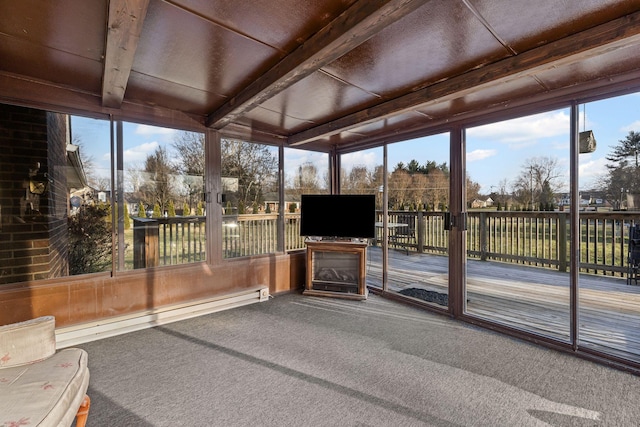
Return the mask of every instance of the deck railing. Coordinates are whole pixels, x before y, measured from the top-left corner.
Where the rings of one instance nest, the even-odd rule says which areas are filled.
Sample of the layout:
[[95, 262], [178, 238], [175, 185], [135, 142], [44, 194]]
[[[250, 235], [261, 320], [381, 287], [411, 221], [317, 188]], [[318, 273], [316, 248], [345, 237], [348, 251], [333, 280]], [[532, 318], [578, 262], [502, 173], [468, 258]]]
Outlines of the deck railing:
[[[528, 212], [470, 211], [467, 217], [467, 255], [473, 258], [523, 264], [566, 271], [569, 267], [569, 212]], [[205, 217], [142, 219], [135, 219], [134, 235], [134, 263], [136, 267], [177, 264], [205, 260]], [[581, 212], [579, 217], [581, 234], [580, 261], [581, 271], [604, 275], [623, 276], [627, 273], [628, 229], [632, 224], [640, 222], [640, 212]], [[391, 248], [422, 253], [446, 254], [448, 250], [448, 233], [444, 227], [444, 212], [389, 211], [389, 222], [395, 226], [389, 229], [389, 244]], [[222, 239], [223, 257], [228, 258], [271, 253], [278, 251], [278, 214], [273, 214], [223, 215]], [[300, 215], [287, 213], [285, 217], [284, 238], [285, 251], [304, 249], [304, 238], [299, 234]], [[378, 227], [374, 243], [381, 244], [382, 228]], [[382, 215], [378, 212], [379, 222]]]
[[154, 218], [134, 218], [133, 242], [134, 252], [134, 268], [142, 268], [163, 265], [181, 264], [206, 260], [205, 243], [205, 216], [200, 216], [188, 217]]
[[[569, 267], [570, 241], [569, 212], [528, 212], [470, 211], [467, 216], [467, 256], [479, 259], [516, 263], [567, 271]], [[623, 277], [627, 273], [628, 235], [630, 226], [640, 221], [640, 212], [581, 212], [579, 216], [581, 237], [580, 258], [580, 268], [582, 272]], [[415, 233], [410, 236], [404, 236], [400, 239], [390, 239], [389, 245], [394, 248], [416, 251], [422, 253], [436, 253], [445, 254], [448, 250], [448, 235], [444, 228], [444, 212], [397, 212], [389, 212], [389, 222], [415, 224]], [[391, 229], [389, 234], [393, 236], [395, 229]], [[382, 238], [379, 231], [377, 241]]]
[[[277, 226], [278, 214], [269, 214], [223, 215], [223, 257], [228, 258], [254, 255], [277, 252]], [[304, 238], [300, 236], [300, 214], [292, 213], [286, 213], [284, 220], [284, 235], [285, 251], [289, 251], [304, 248]]]

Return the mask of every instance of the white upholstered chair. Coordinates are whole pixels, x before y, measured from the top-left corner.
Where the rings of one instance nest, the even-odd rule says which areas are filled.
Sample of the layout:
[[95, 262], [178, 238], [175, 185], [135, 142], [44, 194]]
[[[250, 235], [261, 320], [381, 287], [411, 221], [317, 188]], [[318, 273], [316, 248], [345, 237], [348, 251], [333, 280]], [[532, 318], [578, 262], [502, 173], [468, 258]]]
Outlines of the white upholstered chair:
[[44, 316], [35, 319], [0, 327], [0, 426], [71, 426], [75, 418], [77, 427], [84, 427], [87, 419], [90, 403], [89, 398], [86, 394], [89, 384], [88, 355], [84, 350], [76, 348], [64, 349], [56, 352], [55, 329], [55, 318], [51, 316]]

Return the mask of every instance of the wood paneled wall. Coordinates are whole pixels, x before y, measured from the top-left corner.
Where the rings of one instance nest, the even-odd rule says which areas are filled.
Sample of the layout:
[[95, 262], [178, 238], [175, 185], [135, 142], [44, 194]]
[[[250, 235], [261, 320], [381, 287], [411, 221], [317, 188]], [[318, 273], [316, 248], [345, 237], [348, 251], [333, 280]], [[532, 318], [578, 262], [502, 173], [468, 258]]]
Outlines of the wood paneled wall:
[[273, 254], [264, 256], [229, 260], [215, 266], [203, 263], [149, 269], [119, 273], [115, 276], [105, 273], [19, 283], [0, 286], [0, 325], [21, 321], [44, 315], [55, 315], [57, 327], [94, 321], [143, 311], [154, 308], [205, 299], [241, 291], [260, 285], [268, 285], [271, 294], [281, 293], [302, 288], [304, 282], [305, 252], [288, 254]]

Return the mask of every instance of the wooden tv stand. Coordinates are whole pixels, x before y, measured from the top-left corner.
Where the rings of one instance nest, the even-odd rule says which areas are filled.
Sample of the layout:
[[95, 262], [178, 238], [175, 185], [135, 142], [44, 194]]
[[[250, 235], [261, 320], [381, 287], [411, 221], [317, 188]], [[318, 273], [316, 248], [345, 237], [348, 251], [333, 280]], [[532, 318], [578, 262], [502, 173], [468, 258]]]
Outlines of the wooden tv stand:
[[323, 240], [324, 241], [307, 241], [306, 268], [306, 283], [303, 295], [325, 296], [359, 300], [367, 299], [368, 292], [366, 286], [366, 251], [368, 243], [362, 242]]

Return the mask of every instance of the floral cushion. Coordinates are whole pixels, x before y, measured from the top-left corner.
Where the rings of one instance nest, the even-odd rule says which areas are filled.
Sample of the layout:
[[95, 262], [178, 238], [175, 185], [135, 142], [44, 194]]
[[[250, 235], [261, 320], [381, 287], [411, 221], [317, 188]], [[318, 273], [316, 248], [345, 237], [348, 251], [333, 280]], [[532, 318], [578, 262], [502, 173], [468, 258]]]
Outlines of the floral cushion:
[[59, 351], [48, 359], [30, 364], [8, 368], [0, 368], [0, 426], [9, 426], [13, 427], [24, 426], [70, 426], [73, 422], [87, 390], [89, 382], [89, 371], [87, 365], [88, 356], [84, 350], [76, 348], [70, 348]]
[[88, 355], [84, 350], [76, 348], [65, 349], [56, 353], [55, 330], [55, 318], [51, 316], [44, 316], [28, 321], [0, 326], [0, 427], [36, 426], [45, 427], [71, 426], [87, 391], [89, 380], [89, 371], [87, 365]]
[[56, 349], [55, 332], [55, 318], [52, 316], [45, 316], [34, 319], [4, 326], [0, 326], [0, 369], [8, 367], [16, 366], [44, 359], [54, 354]]

